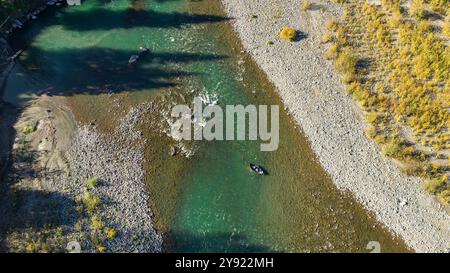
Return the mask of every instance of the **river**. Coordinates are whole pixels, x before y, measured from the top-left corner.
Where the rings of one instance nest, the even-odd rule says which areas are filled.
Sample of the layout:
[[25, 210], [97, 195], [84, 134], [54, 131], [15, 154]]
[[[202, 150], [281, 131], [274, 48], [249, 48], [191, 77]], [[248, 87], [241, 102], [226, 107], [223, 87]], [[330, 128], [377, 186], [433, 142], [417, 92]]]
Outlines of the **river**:
[[[306, 252], [349, 251], [368, 252], [366, 246], [371, 241], [379, 241], [382, 251], [407, 251], [405, 244], [382, 226], [348, 193], [338, 190], [318, 162], [301, 131], [284, 109], [275, 89], [242, 48], [232, 29], [230, 19], [224, 15], [219, 1], [150, 0], [140, 1], [117, 0], [113, 1], [88, 0], [75, 7], [53, 8], [12, 36], [10, 42], [16, 50], [25, 49], [4, 87], [3, 99], [19, 106], [42, 94], [65, 96], [77, 119], [82, 123], [95, 122], [101, 131], [108, 133], [131, 108], [143, 102], [166, 103], [176, 100], [181, 93], [187, 99], [199, 93], [218, 97], [220, 105], [280, 105], [280, 147], [274, 152], [261, 152], [259, 141], [203, 141], [196, 144], [196, 153], [188, 159], [180, 155], [172, 156], [168, 152], [172, 141], [166, 136], [155, 133], [154, 128], [142, 128], [147, 142], [145, 149], [146, 159], [147, 185], [157, 230], [164, 235], [166, 252]], [[152, 51], [131, 68], [127, 63], [130, 55], [135, 54], [139, 46], [148, 46]], [[270, 175], [260, 177], [249, 171], [248, 165], [251, 161], [266, 167]]]

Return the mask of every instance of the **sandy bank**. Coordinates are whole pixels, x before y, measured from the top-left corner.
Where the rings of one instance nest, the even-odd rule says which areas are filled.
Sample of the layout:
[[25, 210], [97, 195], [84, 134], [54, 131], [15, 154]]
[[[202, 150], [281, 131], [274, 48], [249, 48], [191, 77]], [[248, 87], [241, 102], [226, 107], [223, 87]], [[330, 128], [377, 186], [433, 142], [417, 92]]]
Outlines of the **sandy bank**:
[[[442, 206], [422, 190], [420, 179], [406, 176], [388, 159], [382, 156], [376, 144], [366, 138], [364, 134], [365, 127], [360, 111], [351, 98], [342, 91], [344, 87], [332, 65], [321, 57], [327, 48], [319, 42], [321, 35], [325, 33], [324, 22], [333, 16], [340, 17], [340, 7], [325, 1], [315, 1], [311, 11], [302, 12], [300, 0], [253, 0], [222, 0], [228, 16], [233, 17], [233, 25], [242, 41], [244, 47], [276, 86], [285, 106], [306, 135], [319, 160], [338, 188], [350, 190], [367, 209], [374, 212], [378, 220], [404, 239], [407, 244], [418, 252], [446, 252], [450, 246], [450, 216]], [[295, 43], [281, 42], [277, 35], [283, 26], [292, 26], [302, 32], [301, 39]]]

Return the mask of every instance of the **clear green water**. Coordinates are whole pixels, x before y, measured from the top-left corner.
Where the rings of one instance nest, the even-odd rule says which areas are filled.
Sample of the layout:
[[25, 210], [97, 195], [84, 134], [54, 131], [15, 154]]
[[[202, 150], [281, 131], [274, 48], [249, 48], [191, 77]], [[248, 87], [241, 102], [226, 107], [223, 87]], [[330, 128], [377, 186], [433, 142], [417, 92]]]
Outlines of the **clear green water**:
[[[190, 94], [191, 90], [218, 94], [220, 105], [231, 104], [281, 104], [274, 90], [265, 77], [244, 53], [221, 9], [219, 1], [124, 1], [105, 1], [87, 0], [82, 6], [66, 8], [51, 12], [11, 39], [16, 50], [27, 44], [25, 53], [7, 82], [4, 92], [4, 99], [14, 103], [20, 103], [44, 92], [69, 97], [77, 118], [83, 121], [94, 119], [100, 124], [114, 126], [112, 120], [126, 113], [133, 104], [154, 99], [169, 92]], [[379, 224], [349, 195], [338, 191], [317, 162], [300, 130], [295, 128], [290, 117], [283, 110], [280, 114], [280, 148], [274, 152], [260, 152], [258, 141], [219, 141], [202, 143], [194, 157], [188, 160], [167, 155], [167, 143], [146, 132], [150, 144], [146, 149], [149, 188], [158, 229], [165, 234], [167, 251], [185, 252], [334, 251], [364, 251], [368, 241], [380, 241], [383, 251], [408, 251], [403, 242], [395, 238]], [[136, 67], [127, 66], [128, 58], [143, 44], [152, 48], [152, 53], [142, 59]], [[271, 174], [264, 177], [253, 175], [248, 169], [249, 162], [261, 163]], [[120, 110], [108, 111], [113, 99], [120, 99], [123, 103]]]

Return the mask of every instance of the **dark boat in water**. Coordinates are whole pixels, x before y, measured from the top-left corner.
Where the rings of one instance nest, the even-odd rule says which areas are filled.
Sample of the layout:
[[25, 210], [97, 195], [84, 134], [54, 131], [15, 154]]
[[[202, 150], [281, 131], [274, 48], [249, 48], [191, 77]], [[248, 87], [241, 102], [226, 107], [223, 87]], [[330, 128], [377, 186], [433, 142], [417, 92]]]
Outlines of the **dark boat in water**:
[[267, 175], [268, 173], [263, 167], [258, 165], [254, 164], [251, 163], [250, 165], [250, 169], [254, 172], [260, 175]]
[[132, 55], [129, 60], [128, 63], [131, 64], [136, 63], [141, 56], [142, 55], [143, 55], [150, 52], [150, 49], [146, 47], [142, 47], [141, 45], [138, 50], [138, 54], [136, 55]]

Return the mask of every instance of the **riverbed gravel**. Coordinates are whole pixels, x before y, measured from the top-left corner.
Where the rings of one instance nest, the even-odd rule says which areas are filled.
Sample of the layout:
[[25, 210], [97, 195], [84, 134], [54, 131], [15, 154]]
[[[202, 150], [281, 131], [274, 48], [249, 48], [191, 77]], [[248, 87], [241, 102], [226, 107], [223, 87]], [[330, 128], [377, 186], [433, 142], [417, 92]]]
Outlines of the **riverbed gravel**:
[[[379, 221], [404, 240], [411, 248], [418, 252], [449, 252], [450, 244], [450, 217], [446, 209], [431, 196], [422, 190], [420, 179], [404, 175], [392, 161], [381, 154], [378, 146], [365, 137], [364, 131], [366, 126], [363, 120], [362, 113], [353, 100], [343, 92], [344, 88], [339, 76], [331, 64], [323, 58], [327, 46], [320, 43], [320, 38], [326, 31], [324, 24], [326, 20], [334, 16], [339, 17], [341, 13], [341, 6], [325, 1], [314, 1], [311, 10], [302, 12], [300, 0], [222, 0], [225, 9], [246, 50], [274, 84], [285, 106], [308, 138], [311, 146], [325, 170], [329, 173], [336, 186], [343, 190], [350, 190], [363, 206], [374, 213]], [[295, 27], [301, 34], [298, 40], [292, 43], [280, 40], [278, 34], [283, 26]]]

